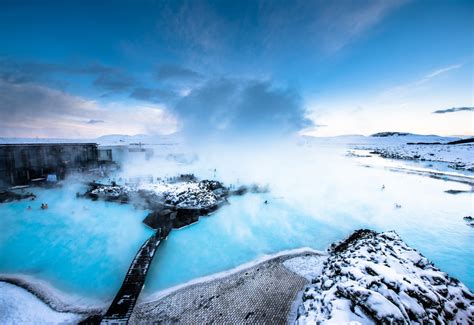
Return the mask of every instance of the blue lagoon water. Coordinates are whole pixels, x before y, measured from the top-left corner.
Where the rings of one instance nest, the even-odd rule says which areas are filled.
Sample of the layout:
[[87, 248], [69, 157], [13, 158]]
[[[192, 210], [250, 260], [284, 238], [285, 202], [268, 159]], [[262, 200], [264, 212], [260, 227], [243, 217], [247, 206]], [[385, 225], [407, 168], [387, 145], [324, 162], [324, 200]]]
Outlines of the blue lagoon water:
[[[380, 166], [368, 168], [371, 161], [345, 157], [343, 148], [326, 148], [315, 150], [300, 148], [311, 152], [295, 152], [279, 159], [265, 153], [223, 161], [209, 157], [192, 166], [179, 170], [193, 172], [202, 177], [216, 177], [228, 183], [257, 182], [270, 185], [270, 193], [250, 194], [229, 199], [230, 203], [208, 217], [202, 217], [198, 223], [179, 230], [173, 230], [166, 241], [160, 246], [147, 279], [145, 295], [207, 275], [229, 269], [262, 256], [283, 250], [304, 247], [325, 250], [333, 241], [342, 239], [357, 228], [369, 228], [379, 231], [395, 230], [410, 245], [432, 260], [440, 268], [474, 288], [474, 256], [472, 248], [474, 229], [464, 222], [463, 217], [473, 213], [473, 193], [453, 195], [444, 192], [449, 189], [470, 190], [468, 185], [451, 181], [390, 171]], [[140, 222], [148, 212], [135, 209], [131, 206], [75, 198], [75, 193], [81, 190], [80, 186], [68, 185], [60, 189], [33, 189], [38, 196], [37, 200], [0, 204], [0, 273], [23, 273], [45, 280], [58, 289], [92, 299], [109, 300], [113, 298], [135, 253], [152, 231]], [[47, 202], [50, 208], [46, 210], [39, 209], [42, 202]], [[255, 158], [262, 165], [255, 169]]]

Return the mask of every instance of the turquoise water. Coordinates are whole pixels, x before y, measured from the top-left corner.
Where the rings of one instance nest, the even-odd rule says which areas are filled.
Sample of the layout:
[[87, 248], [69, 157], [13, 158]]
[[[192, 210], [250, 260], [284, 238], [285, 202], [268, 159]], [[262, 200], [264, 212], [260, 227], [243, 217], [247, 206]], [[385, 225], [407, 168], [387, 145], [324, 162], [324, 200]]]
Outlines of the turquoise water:
[[[472, 248], [474, 229], [465, 224], [463, 217], [473, 213], [473, 194], [450, 195], [443, 192], [449, 189], [469, 190], [467, 185], [415, 175], [391, 172], [383, 168], [368, 168], [361, 166], [359, 160], [345, 157], [340, 149], [327, 149], [308, 152], [303, 148], [305, 156], [297, 152], [290, 155], [276, 157], [262, 151], [258, 156], [233, 158], [223, 161], [209, 157], [183, 171], [195, 171], [197, 175], [214, 176], [229, 183], [256, 181], [270, 186], [271, 192], [264, 194], [252, 194], [230, 198], [230, 203], [209, 217], [202, 217], [200, 222], [180, 230], [174, 230], [160, 247], [149, 274], [144, 293], [149, 294], [190, 280], [234, 267], [264, 255], [304, 246], [325, 250], [329, 244], [346, 236], [354, 229], [366, 227], [380, 231], [396, 230], [407, 243], [435, 262], [437, 266], [474, 288], [474, 256]], [[45, 280], [63, 291], [97, 299], [112, 299], [116, 292], [136, 251], [152, 232], [140, 222], [148, 212], [125, 205], [76, 199], [77, 186], [67, 186], [61, 189], [34, 189], [38, 197], [36, 201], [24, 201], [0, 205], [0, 272], [29, 274]], [[47, 202], [50, 208], [44, 211], [39, 208], [41, 202]], [[255, 158], [262, 165], [255, 169]], [[33, 210], [26, 210], [29, 204]]]
[[[22, 201], [0, 205], [0, 273], [23, 273], [45, 280], [61, 290], [100, 300], [111, 298], [120, 284], [140, 244], [154, 232], [140, 224], [147, 212], [134, 209], [130, 206], [103, 202], [93, 202], [88, 200], [75, 198], [75, 194], [81, 187], [66, 186], [62, 189], [36, 189], [32, 191], [39, 197], [34, 201]], [[50, 207], [46, 210], [39, 209], [44, 201]]]

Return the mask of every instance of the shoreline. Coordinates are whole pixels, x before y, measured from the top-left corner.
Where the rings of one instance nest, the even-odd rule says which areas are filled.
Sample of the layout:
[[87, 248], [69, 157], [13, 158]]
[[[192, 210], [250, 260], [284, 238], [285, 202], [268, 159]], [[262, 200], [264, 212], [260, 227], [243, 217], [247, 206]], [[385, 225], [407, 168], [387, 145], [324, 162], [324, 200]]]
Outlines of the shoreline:
[[[21, 290], [25, 290], [30, 293], [52, 310], [61, 313], [73, 313], [83, 317], [84, 319], [90, 316], [104, 313], [109, 304], [106, 302], [101, 302], [61, 291], [48, 282], [29, 275], [21, 274], [8, 274], [2, 273], [0, 276], [0, 282], [4, 282], [13, 285]], [[258, 265], [285, 257], [288, 259], [306, 254], [324, 256], [328, 255], [324, 252], [307, 247], [302, 247], [289, 250], [285, 250], [272, 254], [265, 255], [230, 269], [194, 279], [187, 282], [140, 297], [136, 306], [152, 303], [171, 295], [181, 290], [190, 288], [194, 286], [232, 276], [236, 274], [250, 269]]]
[[27, 291], [54, 311], [62, 313], [72, 313], [84, 315], [99, 313], [106, 309], [109, 303], [69, 293], [64, 292], [57, 288], [52, 284], [44, 280], [36, 278], [32, 276], [24, 274], [10, 274], [2, 273], [0, 276], [0, 282], [2, 282], [10, 284]]
[[228, 270], [223, 271], [200, 277], [172, 287], [158, 291], [152, 294], [146, 295], [139, 300], [139, 303], [149, 303], [161, 299], [174, 293], [182, 289], [191, 287], [192, 286], [224, 278], [246, 270], [266, 262], [282, 257], [289, 257], [305, 254], [305, 253], [312, 254], [316, 254], [322, 256], [327, 256], [325, 252], [306, 247], [297, 248], [289, 250], [285, 250], [272, 254], [264, 255], [258, 258], [242, 264]]

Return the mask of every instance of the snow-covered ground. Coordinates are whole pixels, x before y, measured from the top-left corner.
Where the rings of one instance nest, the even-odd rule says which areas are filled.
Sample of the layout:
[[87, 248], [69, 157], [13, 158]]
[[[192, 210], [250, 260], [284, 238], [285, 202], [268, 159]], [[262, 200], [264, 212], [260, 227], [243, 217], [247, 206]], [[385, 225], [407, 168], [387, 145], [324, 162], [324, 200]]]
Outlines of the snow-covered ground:
[[465, 285], [436, 268], [429, 260], [403, 242], [395, 232], [376, 233], [369, 230], [358, 230], [344, 241], [331, 247], [329, 256], [320, 275], [304, 291], [298, 313], [297, 324], [313, 324], [317, 323], [338, 324], [356, 322], [364, 324], [382, 323], [414, 323], [418, 324], [433, 323], [473, 324], [474, 320], [474, 296]]
[[315, 278], [321, 274], [324, 263], [327, 259], [325, 257], [310, 255], [306, 256], [301, 256], [286, 260], [283, 263], [285, 267], [309, 280], [311, 280]]
[[4, 325], [15, 324], [75, 324], [84, 317], [78, 314], [63, 312], [57, 312], [53, 310], [47, 305], [35, 296], [26, 290], [5, 282], [0, 282], [0, 324], [6, 324]]
[[404, 144], [396, 145], [379, 144], [375, 146], [368, 146], [367, 148], [380, 155], [385, 158], [403, 159], [412, 160], [420, 160], [444, 162], [449, 163], [449, 167], [454, 169], [474, 171], [474, 145], [470, 144], [446, 145], [441, 144], [431, 145], [408, 145]]
[[[362, 149], [371, 151], [374, 154], [378, 154], [382, 157], [396, 159], [422, 161], [430, 161], [448, 163], [450, 168], [467, 171], [474, 171], [474, 143], [458, 144], [446, 144], [455, 141], [462, 139], [458, 137], [445, 137], [434, 135], [422, 135], [406, 133], [390, 132], [386, 132], [371, 136], [351, 135], [323, 138], [302, 137], [300, 144], [311, 146], [316, 145], [345, 145], [352, 149]], [[354, 154], [350, 151], [349, 155]]]
[[[426, 136], [420, 135], [409, 134], [405, 135], [395, 135], [379, 137], [369, 137], [361, 139], [352, 143], [354, 148], [371, 150], [373, 154], [378, 154], [382, 157], [387, 158], [408, 160], [431, 161], [448, 163], [450, 168], [469, 171], [474, 171], [474, 143], [460, 144], [446, 144], [452, 141], [459, 140], [459, 138], [432, 136], [433, 135]], [[440, 143], [438, 144], [425, 144], [427, 143]]]

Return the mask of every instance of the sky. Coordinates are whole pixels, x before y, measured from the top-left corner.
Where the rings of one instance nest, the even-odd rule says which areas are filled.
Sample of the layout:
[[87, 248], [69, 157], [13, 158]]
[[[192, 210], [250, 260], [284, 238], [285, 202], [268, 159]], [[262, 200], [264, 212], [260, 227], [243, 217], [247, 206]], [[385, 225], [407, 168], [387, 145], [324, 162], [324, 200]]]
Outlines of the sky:
[[0, 137], [39, 137], [92, 138], [109, 134], [183, 134], [193, 138], [270, 138], [292, 134], [327, 136], [395, 131], [447, 135], [474, 135], [474, 1], [361, 0], [309, 1], [245, 1], [41, 1], [1, 0], [0, 5]]

